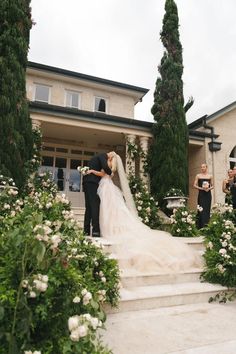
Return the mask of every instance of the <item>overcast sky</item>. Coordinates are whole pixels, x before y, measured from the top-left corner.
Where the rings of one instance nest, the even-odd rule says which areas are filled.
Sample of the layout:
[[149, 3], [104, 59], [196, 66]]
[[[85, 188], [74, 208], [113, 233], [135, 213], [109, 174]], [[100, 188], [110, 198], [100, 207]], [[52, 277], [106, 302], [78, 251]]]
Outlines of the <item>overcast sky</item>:
[[[153, 101], [153, 93], [158, 72], [157, 68], [163, 54], [163, 49], [159, 33], [161, 32], [165, 0], [32, 0], [32, 17], [36, 23], [31, 31], [30, 42], [29, 60], [74, 71], [143, 87], [150, 90], [141, 103], [136, 104], [135, 119], [153, 121], [150, 111]], [[183, 48], [184, 73], [183, 77], [185, 101], [190, 96], [194, 97], [195, 103], [186, 116], [189, 123], [205, 114], [211, 114], [236, 100], [236, 0], [176, 0], [179, 14], [180, 30], [180, 38]]]

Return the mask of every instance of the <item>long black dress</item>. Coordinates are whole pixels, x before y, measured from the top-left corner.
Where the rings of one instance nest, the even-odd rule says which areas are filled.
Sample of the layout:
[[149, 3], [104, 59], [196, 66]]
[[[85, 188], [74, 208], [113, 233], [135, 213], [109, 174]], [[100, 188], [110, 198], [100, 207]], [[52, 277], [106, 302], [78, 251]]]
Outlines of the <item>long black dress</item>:
[[[211, 199], [212, 201], [211, 191], [199, 190], [198, 199], [198, 205], [204, 209], [200, 212], [201, 211], [198, 211], [197, 224], [198, 228], [200, 229], [207, 225], [208, 221], [209, 222], [210, 217]], [[203, 178], [199, 178], [198, 181], [198, 186], [201, 187], [205, 181], [209, 183], [210, 186], [211, 182], [211, 179]]]

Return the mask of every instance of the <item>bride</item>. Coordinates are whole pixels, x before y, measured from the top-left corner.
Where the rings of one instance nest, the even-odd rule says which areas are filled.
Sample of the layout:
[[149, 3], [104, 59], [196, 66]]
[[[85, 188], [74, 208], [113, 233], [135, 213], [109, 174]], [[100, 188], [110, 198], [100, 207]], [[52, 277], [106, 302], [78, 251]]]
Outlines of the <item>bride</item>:
[[114, 252], [118, 257], [120, 268], [143, 273], [152, 272], [177, 272], [200, 267], [201, 263], [200, 257], [188, 246], [179, 241], [166, 232], [152, 229], [142, 223], [139, 218], [120, 156], [113, 152], [108, 162], [113, 174], [117, 171], [121, 187], [121, 191], [113, 182], [111, 176], [106, 175], [104, 171], [89, 170], [87, 173], [92, 173], [98, 176], [102, 177], [99, 183], [98, 192], [100, 199], [100, 214], [99, 218], [101, 234], [105, 239], [109, 239], [112, 243]]

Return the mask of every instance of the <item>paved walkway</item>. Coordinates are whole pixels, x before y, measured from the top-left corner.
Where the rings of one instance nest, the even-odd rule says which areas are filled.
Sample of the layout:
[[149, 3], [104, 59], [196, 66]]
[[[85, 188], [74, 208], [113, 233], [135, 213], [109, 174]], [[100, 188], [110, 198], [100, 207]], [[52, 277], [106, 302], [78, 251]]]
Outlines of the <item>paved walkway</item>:
[[204, 303], [189, 305], [177, 306], [152, 310], [146, 310], [112, 314], [108, 315], [107, 324], [107, 331], [103, 335], [103, 339], [113, 350], [114, 354], [236, 354], [236, 302], [224, 304], [214, 303]]

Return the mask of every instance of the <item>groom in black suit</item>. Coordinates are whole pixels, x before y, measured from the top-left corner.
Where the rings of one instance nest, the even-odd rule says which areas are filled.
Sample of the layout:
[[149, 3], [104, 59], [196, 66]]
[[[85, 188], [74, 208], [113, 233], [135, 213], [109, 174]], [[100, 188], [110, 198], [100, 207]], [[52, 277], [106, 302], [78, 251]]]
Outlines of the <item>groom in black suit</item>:
[[[92, 222], [92, 237], [100, 237], [99, 217], [99, 213], [100, 201], [99, 197], [97, 194], [98, 185], [101, 177], [97, 176], [93, 174], [88, 174], [83, 177], [83, 188], [85, 196], [85, 210], [84, 227], [84, 231], [86, 235], [90, 235], [90, 227]], [[103, 153], [96, 155], [89, 161], [88, 165], [89, 169], [92, 169], [98, 171], [104, 170], [106, 174], [110, 175], [113, 173], [109, 167], [107, 162], [109, 157], [111, 153], [107, 153]]]

